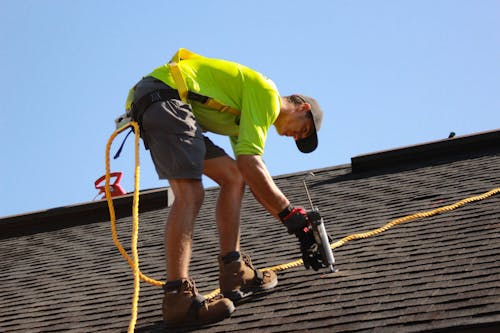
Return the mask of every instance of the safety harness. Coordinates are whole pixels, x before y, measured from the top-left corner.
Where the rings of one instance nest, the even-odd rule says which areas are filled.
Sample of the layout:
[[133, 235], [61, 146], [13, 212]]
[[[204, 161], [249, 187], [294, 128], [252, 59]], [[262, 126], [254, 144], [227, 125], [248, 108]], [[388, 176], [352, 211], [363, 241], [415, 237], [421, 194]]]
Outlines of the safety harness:
[[[156, 90], [150, 93], [145, 95], [132, 104], [131, 116], [140, 124], [142, 123], [143, 114], [151, 104], [161, 101], [166, 101], [172, 99], [178, 99], [182, 100], [179, 90], [166, 86], [165, 88]], [[240, 112], [236, 109], [229, 106], [224, 105], [209, 97], [189, 91], [187, 91], [187, 101], [196, 101], [212, 109], [218, 110], [220, 112], [228, 112], [233, 114], [239, 116]]]
[[[115, 119], [116, 130], [128, 124], [133, 120], [138, 123], [142, 132], [142, 124], [143, 116], [148, 107], [156, 102], [165, 101], [172, 99], [177, 99], [187, 103], [194, 101], [199, 103], [211, 109], [221, 112], [227, 112], [240, 117], [241, 111], [233, 107], [224, 104], [211, 97], [205, 96], [189, 90], [178, 64], [182, 60], [194, 58], [202, 56], [181, 47], [176, 53], [167, 65], [169, 66], [171, 75], [174, 80], [177, 89], [172, 88], [167, 85], [163, 88], [154, 91], [141, 97], [133, 103], [136, 85], [129, 91], [126, 103], [126, 113]], [[118, 158], [121, 152], [128, 135], [134, 130], [132, 130], [127, 134], [114, 157], [114, 159]], [[148, 144], [143, 139], [146, 149], [148, 149]]]
[[152, 104], [161, 101], [166, 101], [172, 99], [179, 99], [186, 103], [193, 101], [198, 102], [209, 108], [222, 112], [228, 112], [237, 116], [241, 115], [241, 111], [233, 107], [224, 104], [211, 97], [205, 96], [189, 90], [178, 64], [182, 60], [194, 58], [201, 56], [181, 47], [167, 65], [170, 69], [170, 72], [177, 88], [177, 90], [168, 86], [165, 88], [156, 90], [142, 97], [135, 102], [132, 102], [135, 90], [135, 86], [131, 90], [127, 99], [126, 109], [131, 111], [130, 114], [140, 125], [142, 122], [142, 116], [145, 110]]

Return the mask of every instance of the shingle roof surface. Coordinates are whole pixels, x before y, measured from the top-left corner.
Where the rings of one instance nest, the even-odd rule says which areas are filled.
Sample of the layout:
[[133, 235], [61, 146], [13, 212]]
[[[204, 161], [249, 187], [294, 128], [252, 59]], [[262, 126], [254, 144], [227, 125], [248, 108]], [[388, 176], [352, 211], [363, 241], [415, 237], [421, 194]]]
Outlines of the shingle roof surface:
[[[300, 267], [278, 272], [279, 284], [273, 291], [239, 306], [230, 319], [201, 329], [205, 332], [255, 331], [396, 332], [416, 332], [448, 329], [458, 331], [499, 328], [500, 319], [500, 194], [437, 216], [415, 220], [395, 227], [376, 237], [352, 241], [334, 251], [339, 272], [323, 279], [320, 273]], [[0, 332], [125, 332], [129, 322], [133, 281], [130, 269], [113, 245], [108, 218], [98, 222], [39, 232], [15, 235], [0, 240]], [[350, 165], [313, 170], [316, 176], [308, 179], [309, 189], [325, 220], [327, 229], [335, 241], [349, 234], [371, 230], [399, 217], [449, 204], [464, 198], [485, 192], [500, 185], [500, 148], [484, 150], [389, 167], [371, 172], [351, 173]], [[296, 240], [256, 202], [247, 189], [242, 214], [242, 249], [250, 254], [256, 267], [268, 267], [299, 259]], [[201, 294], [207, 294], [217, 287], [217, 235], [214, 220], [214, 210], [218, 189], [206, 190], [206, 199], [196, 223], [191, 273]], [[141, 271], [154, 278], [164, 280], [163, 227], [168, 207], [141, 213], [139, 248]], [[162, 289], [141, 283], [137, 332], [165, 332], [161, 319]], [[307, 171], [274, 178], [276, 182], [294, 204], [309, 207], [302, 183]], [[121, 244], [130, 244], [131, 216], [118, 219]]]

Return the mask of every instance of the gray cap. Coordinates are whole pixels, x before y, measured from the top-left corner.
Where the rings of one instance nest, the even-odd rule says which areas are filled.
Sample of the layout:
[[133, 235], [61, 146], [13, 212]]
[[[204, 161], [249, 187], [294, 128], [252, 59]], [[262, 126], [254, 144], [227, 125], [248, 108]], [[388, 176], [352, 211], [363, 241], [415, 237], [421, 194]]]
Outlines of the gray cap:
[[323, 118], [323, 112], [318, 102], [313, 98], [308, 96], [302, 95], [295, 95], [297, 96], [306, 103], [311, 104], [311, 112], [314, 125], [314, 128], [312, 132], [308, 137], [296, 140], [296, 144], [299, 150], [303, 153], [309, 153], [313, 151], [317, 148], [318, 144], [318, 140], [317, 133], [321, 126]]

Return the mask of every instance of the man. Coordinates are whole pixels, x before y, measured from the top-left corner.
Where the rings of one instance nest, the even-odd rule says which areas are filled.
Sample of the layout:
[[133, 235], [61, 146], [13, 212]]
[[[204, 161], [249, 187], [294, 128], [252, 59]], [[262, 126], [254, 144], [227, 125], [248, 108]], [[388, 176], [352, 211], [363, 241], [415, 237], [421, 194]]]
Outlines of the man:
[[[249, 186], [256, 199], [276, 218], [282, 221], [289, 231], [298, 237], [303, 252], [312, 244], [312, 234], [307, 229], [308, 224], [306, 212], [300, 208], [294, 208], [275, 184], [261, 158], [268, 130], [273, 124], [279, 134], [294, 138], [299, 149], [307, 154], [317, 147], [317, 132], [321, 125], [323, 113], [314, 98], [300, 95], [281, 97], [273, 82], [257, 72], [234, 62], [204, 57], [181, 48], [169, 64], [159, 67], [136, 84], [129, 94], [127, 107], [133, 119], [140, 124], [143, 141], [150, 152], [159, 177], [168, 180], [175, 197], [165, 225], [165, 251], [167, 267], [167, 281], [164, 287], [163, 316], [168, 325], [180, 325], [188, 322], [200, 324], [222, 320], [234, 312], [234, 303], [256, 292], [273, 288], [277, 283], [277, 275], [271, 271], [259, 272], [251, 263], [249, 257], [240, 252], [240, 213], [245, 184]], [[199, 295], [189, 274], [193, 227], [203, 201], [204, 191], [201, 180], [204, 173], [221, 187], [216, 208], [216, 222], [219, 234], [219, 283], [223, 297], [207, 300]], [[233, 159], [202, 134], [206, 131], [229, 136], [236, 160]]]

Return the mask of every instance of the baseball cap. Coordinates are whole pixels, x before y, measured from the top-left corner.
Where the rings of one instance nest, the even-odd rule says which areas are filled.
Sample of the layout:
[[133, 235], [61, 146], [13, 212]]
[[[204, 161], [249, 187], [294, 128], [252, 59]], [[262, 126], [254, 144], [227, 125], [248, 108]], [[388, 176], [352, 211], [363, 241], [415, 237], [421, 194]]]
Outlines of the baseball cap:
[[313, 98], [308, 96], [302, 95], [296, 95], [300, 99], [307, 103], [311, 105], [311, 113], [314, 125], [312, 133], [307, 137], [295, 141], [299, 150], [303, 153], [309, 153], [313, 151], [317, 148], [318, 144], [318, 138], [317, 133], [321, 126], [323, 118], [323, 112], [318, 102]]

